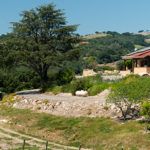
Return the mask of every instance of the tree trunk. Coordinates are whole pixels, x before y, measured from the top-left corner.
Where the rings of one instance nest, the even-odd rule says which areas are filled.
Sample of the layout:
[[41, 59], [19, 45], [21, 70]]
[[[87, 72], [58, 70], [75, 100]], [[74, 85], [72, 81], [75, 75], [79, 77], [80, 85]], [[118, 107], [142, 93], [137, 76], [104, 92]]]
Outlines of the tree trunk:
[[43, 69], [45, 70], [41, 70], [39, 74], [39, 75], [41, 79], [41, 85], [43, 91], [47, 86], [48, 84], [48, 74], [47, 76], [48, 69]]

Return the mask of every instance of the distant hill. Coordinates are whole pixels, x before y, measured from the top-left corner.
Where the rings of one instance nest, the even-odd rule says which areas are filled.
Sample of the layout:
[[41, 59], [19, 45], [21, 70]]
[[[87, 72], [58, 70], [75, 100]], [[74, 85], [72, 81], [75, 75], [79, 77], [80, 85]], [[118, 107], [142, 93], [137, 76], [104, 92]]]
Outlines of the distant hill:
[[107, 35], [108, 34], [104, 33], [98, 32], [100, 33], [90, 34], [82, 36], [82, 38], [87, 40], [95, 38], [99, 38], [107, 36]]
[[117, 61], [121, 59], [121, 56], [126, 55], [126, 54], [138, 49], [145, 47], [150, 46], [150, 42], [149, 44], [146, 40], [147, 38], [148, 37], [143, 35], [130, 33], [122, 33], [122, 34], [115, 32], [107, 31], [109, 32], [93, 34], [84, 36], [82, 36], [83, 40], [83, 42], [80, 47], [82, 51], [81, 52], [81, 56], [83, 61], [84, 67], [91, 68], [96, 64], [102, 64], [111, 63]]
[[137, 34], [145, 36], [150, 35], [150, 31], [145, 31], [141, 32], [138, 32]]

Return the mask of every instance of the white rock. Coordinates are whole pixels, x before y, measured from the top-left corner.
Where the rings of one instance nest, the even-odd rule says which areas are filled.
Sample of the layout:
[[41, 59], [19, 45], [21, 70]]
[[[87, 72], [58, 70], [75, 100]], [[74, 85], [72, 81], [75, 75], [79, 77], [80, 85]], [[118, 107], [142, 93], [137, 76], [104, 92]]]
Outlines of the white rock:
[[0, 122], [1, 123], [7, 123], [9, 121], [5, 119], [1, 119]]
[[17, 105], [17, 103], [14, 103], [13, 105], [14, 109]]
[[85, 97], [88, 96], [88, 92], [83, 90], [79, 91], [76, 91], [75, 94], [77, 96]]
[[24, 103], [27, 104], [28, 104], [28, 100], [26, 99], [24, 99]]
[[116, 108], [116, 107], [113, 103], [111, 106], [111, 110], [117, 109]]

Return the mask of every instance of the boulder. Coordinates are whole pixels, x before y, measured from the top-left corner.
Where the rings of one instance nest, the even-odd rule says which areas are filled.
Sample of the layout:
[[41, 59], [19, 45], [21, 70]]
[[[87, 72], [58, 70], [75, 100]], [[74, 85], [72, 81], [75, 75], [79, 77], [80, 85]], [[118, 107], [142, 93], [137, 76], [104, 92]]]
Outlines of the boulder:
[[83, 90], [79, 91], [76, 91], [75, 94], [77, 96], [85, 97], [88, 96], [88, 92]]

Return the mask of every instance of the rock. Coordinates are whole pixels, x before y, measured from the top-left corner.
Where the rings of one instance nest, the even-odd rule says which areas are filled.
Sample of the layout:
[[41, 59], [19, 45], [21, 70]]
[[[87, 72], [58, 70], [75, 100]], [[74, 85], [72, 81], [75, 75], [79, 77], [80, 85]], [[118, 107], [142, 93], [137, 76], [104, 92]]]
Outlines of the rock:
[[17, 103], [14, 103], [13, 106], [14, 108], [17, 107]]
[[88, 96], [88, 92], [83, 90], [79, 91], [76, 91], [75, 94], [77, 96], [85, 97]]
[[61, 105], [62, 102], [58, 102], [54, 105], [57, 106]]
[[145, 119], [145, 117], [143, 116], [139, 118], [136, 118], [136, 121], [144, 121]]
[[27, 104], [28, 104], [28, 100], [26, 99], [24, 99], [24, 103]]
[[112, 109], [110, 110], [115, 110], [116, 108], [115, 104], [112, 104], [110, 108]]
[[0, 123], [8, 123], [8, 120], [4, 119], [0, 119]]

